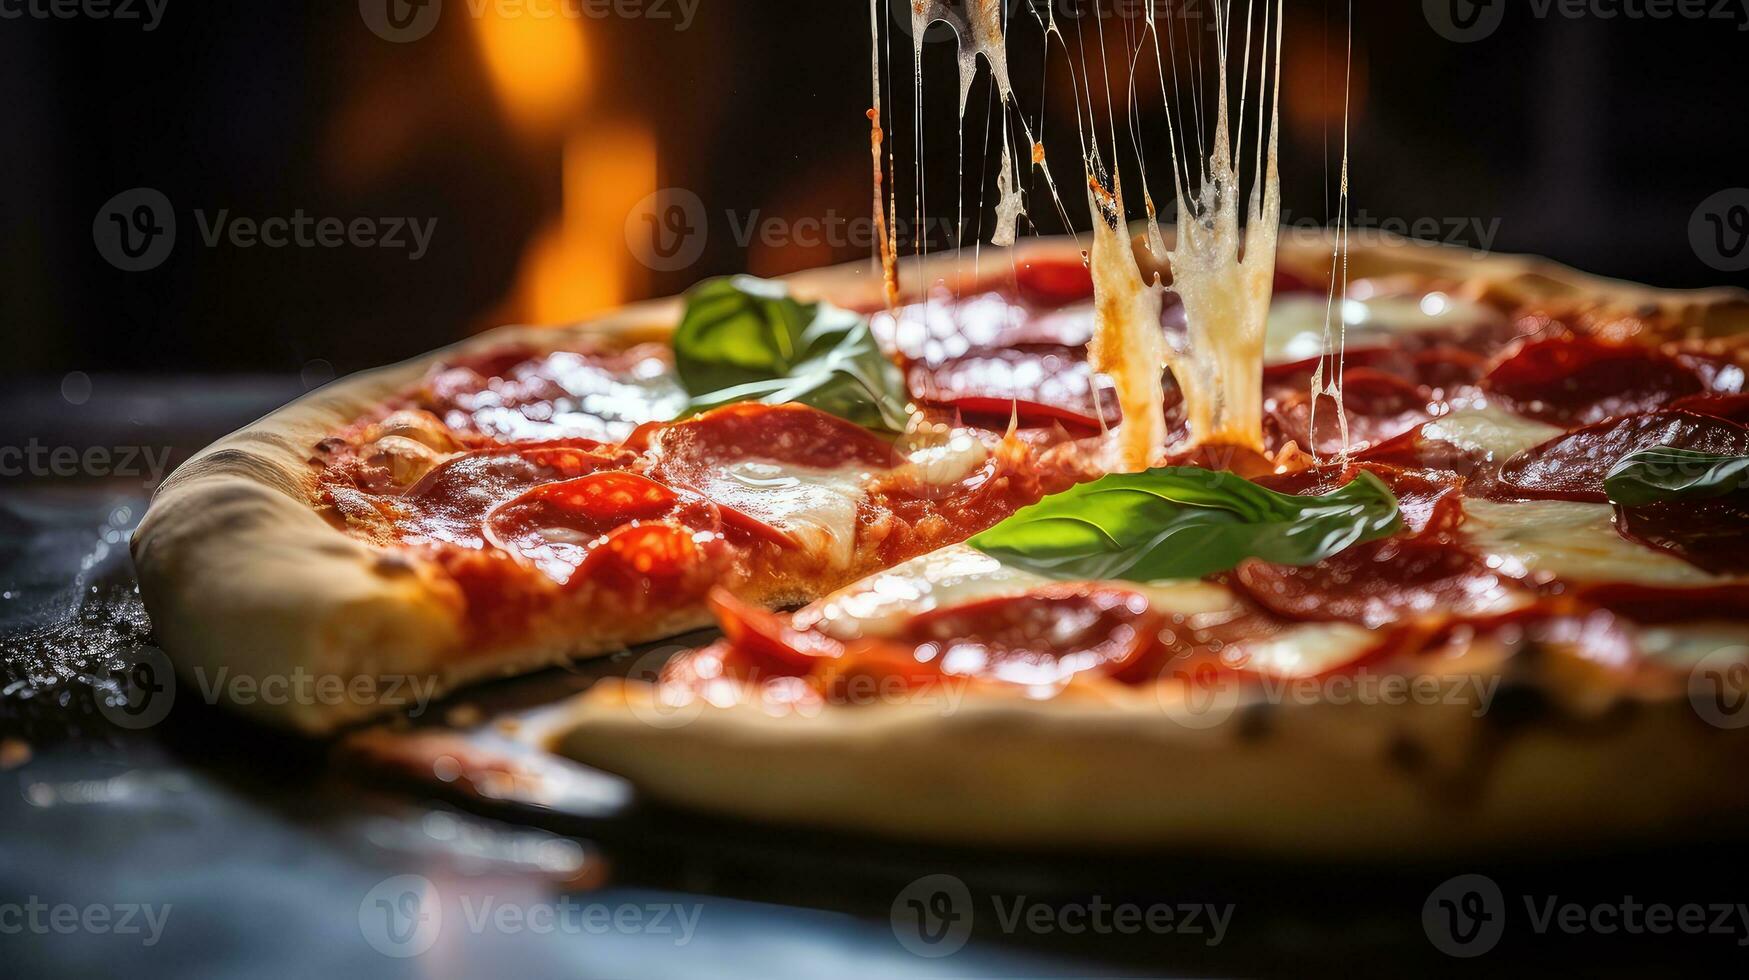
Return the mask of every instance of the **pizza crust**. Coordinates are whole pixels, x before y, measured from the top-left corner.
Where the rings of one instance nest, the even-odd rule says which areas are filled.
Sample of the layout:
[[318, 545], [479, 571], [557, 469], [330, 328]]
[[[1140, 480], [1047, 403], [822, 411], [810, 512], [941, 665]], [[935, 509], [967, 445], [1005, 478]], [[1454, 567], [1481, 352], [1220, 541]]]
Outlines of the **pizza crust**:
[[[131, 543], [141, 590], [158, 637], [184, 679], [204, 693], [218, 677], [268, 679], [331, 677], [346, 682], [398, 675], [441, 693], [481, 679], [520, 673], [579, 657], [603, 654], [710, 624], [702, 608], [652, 622], [602, 624], [485, 650], [465, 649], [457, 604], [439, 588], [429, 570], [397, 549], [376, 546], [338, 529], [313, 510], [311, 457], [315, 444], [418, 382], [440, 361], [517, 341], [552, 349], [585, 337], [629, 343], [666, 338], [680, 314], [677, 299], [635, 305], [603, 317], [561, 328], [506, 327], [409, 361], [339, 380], [216, 442], [183, 465], [161, 486]], [[1655, 312], [1686, 336], [1719, 337], [1749, 329], [1749, 294], [1727, 289], [1676, 294], [1600, 280], [1539, 260], [1494, 256], [1405, 242], [1355, 249], [1349, 262], [1352, 277], [1407, 273], [1525, 297], [1605, 303], [1625, 316]], [[259, 698], [238, 707], [262, 720], [317, 735], [398, 708], [374, 696], [305, 703]], [[879, 265], [871, 262], [814, 270], [788, 278], [796, 295], [872, 310], [884, 303]], [[1004, 273], [1008, 261], [1076, 255], [1075, 242], [1057, 238], [984, 253], [979, 263], [985, 279]], [[972, 279], [973, 262], [948, 254], [903, 264], [903, 282]], [[1311, 274], [1328, 268], [1329, 252], [1302, 240], [1282, 244], [1282, 265]], [[803, 602], [813, 595], [773, 594], [768, 602]]]
[[1141, 696], [1119, 703], [1031, 702], [1012, 696], [967, 697], [956, 709], [889, 704], [826, 708], [813, 717], [772, 717], [757, 705], [674, 707], [657, 704], [652, 685], [611, 679], [592, 687], [547, 742], [557, 753], [627, 777], [650, 799], [758, 821], [951, 844], [1076, 850], [1162, 847], [1300, 858], [1429, 858], [1555, 843], [1564, 847], [1618, 840], [1656, 827], [1683, 836], [1724, 815], [1749, 812], [1749, 786], [1721, 777], [1749, 762], [1749, 742], [1707, 727], [1682, 700], [1630, 706], [1620, 717], [1507, 731], [1496, 718], [1474, 719], [1469, 705], [1243, 704], [1223, 719], [1166, 707]]

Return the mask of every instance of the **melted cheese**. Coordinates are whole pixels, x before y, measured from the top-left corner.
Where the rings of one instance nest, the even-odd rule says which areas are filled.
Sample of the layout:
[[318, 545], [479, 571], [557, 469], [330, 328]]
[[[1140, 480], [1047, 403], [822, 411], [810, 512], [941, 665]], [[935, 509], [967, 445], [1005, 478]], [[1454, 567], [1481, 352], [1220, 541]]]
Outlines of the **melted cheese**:
[[[966, 545], [954, 545], [902, 564], [847, 587], [798, 614], [798, 625], [812, 625], [840, 639], [889, 636], [899, 631], [911, 617], [934, 610], [984, 599], [1021, 594], [1054, 581], [1034, 573], [1011, 567]], [[1148, 595], [1151, 606], [1157, 611], [1188, 616], [1237, 612], [1237, 601], [1228, 590], [1218, 585], [1197, 581], [1120, 584]]]
[[[1173, 356], [1171, 367], [1183, 394], [1192, 440], [1196, 443], [1214, 442], [1263, 449], [1261, 379], [1267, 319], [1272, 297], [1281, 204], [1278, 159], [1281, 10], [1279, 3], [1275, 14], [1274, 93], [1262, 103], [1268, 106], [1269, 124], [1265, 128], [1260, 108], [1257, 186], [1246, 209], [1246, 228], [1240, 229], [1240, 202], [1245, 196], [1229, 131], [1227, 43], [1230, 11], [1217, 5], [1218, 91], [1213, 150], [1200, 187], [1193, 196], [1181, 181], [1178, 188], [1177, 243], [1170, 255], [1174, 289], [1183, 300], [1188, 326], [1187, 348]], [[1269, 62], [1270, 18], [1265, 5], [1263, 45], [1265, 67]], [[1266, 71], [1260, 78], [1260, 94], [1270, 77]], [[1180, 171], [1175, 148], [1173, 164], [1175, 179]], [[1247, 7], [1246, 28], [1251, 26]]]
[[906, 454], [907, 464], [901, 468], [901, 475], [927, 486], [950, 486], [966, 480], [979, 470], [989, 458], [989, 450], [973, 431], [966, 429], [952, 429], [939, 435], [929, 434], [922, 437], [923, 444], [910, 449]]
[[804, 547], [825, 554], [834, 567], [848, 567], [854, 555], [859, 506], [865, 497], [869, 474], [861, 468], [819, 469], [756, 459], [739, 461], [700, 479], [698, 489], [714, 500], [786, 532]]
[[1159, 285], [1144, 282], [1124, 223], [1121, 191], [1109, 195], [1090, 179], [1090, 202], [1095, 214], [1091, 266], [1094, 294], [1094, 329], [1089, 351], [1091, 367], [1112, 377], [1124, 421], [1116, 430], [1111, 469], [1133, 472], [1149, 469], [1165, 450], [1167, 431], [1163, 408], [1164, 394], [1162, 370], [1169, 356], [1161, 325], [1162, 294]]
[[1377, 644], [1378, 638], [1372, 631], [1357, 625], [1342, 623], [1309, 623], [1292, 627], [1272, 637], [1246, 641], [1243, 646], [1247, 668], [1269, 676], [1288, 678], [1300, 678], [1318, 676], [1351, 662]]
[[[1422, 297], [1385, 297], [1367, 300], [1347, 299], [1338, 305], [1349, 348], [1387, 346], [1396, 335], [1436, 330], [1455, 330], [1488, 323], [1500, 318], [1498, 313], [1480, 304], [1432, 292]], [[1323, 356], [1326, 350], [1326, 322], [1332, 307], [1326, 297], [1306, 293], [1275, 298], [1268, 315], [1264, 352], [1267, 364], [1291, 363]]]
[[1559, 501], [1495, 502], [1468, 498], [1462, 533], [1493, 567], [1517, 577], [1551, 577], [1575, 583], [1611, 582], [1663, 587], [1703, 586], [1724, 581], [1678, 558], [1621, 537], [1613, 525], [1613, 511], [1609, 505]]
[[1460, 409], [1426, 424], [1422, 430], [1422, 439], [1447, 443], [1490, 462], [1502, 462], [1517, 454], [1563, 434], [1563, 429], [1517, 415], [1500, 408], [1490, 406], [1481, 408]]
[[1742, 623], [1723, 621], [1712, 621], [1641, 628], [1637, 636], [1639, 647], [1647, 655], [1680, 670], [1691, 670], [1714, 655], [1729, 650], [1749, 663], [1749, 641]]

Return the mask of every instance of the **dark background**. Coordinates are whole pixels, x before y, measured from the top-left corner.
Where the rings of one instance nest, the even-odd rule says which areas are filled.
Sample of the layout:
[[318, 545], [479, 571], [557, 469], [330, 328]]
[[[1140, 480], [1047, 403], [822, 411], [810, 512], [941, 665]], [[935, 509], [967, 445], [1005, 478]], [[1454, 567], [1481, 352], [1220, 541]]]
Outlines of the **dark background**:
[[[0, 19], [0, 229], [1, 373], [54, 380], [71, 371], [304, 373], [311, 381], [412, 354], [504, 320], [560, 320], [640, 296], [672, 293], [707, 275], [748, 270], [766, 274], [868, 255], [866, 247], [741, 246], [725, 214], [856, 219], [868, 213], [868, 12], [859, 0], [826, 3], [702, 0], [687, 31], [672, 18], [561, 18], [504, 28], [502, 12], [471, 17], [468, 0], [448, 0], [428, 37], [392, 44], [369, 30], [357, 2], [231, 3], [167, 0], [160, 24], [25, 16]], [[1731, 20], [1537, 17], [1534, 4], [1510, 3], [1490, 37], [1458, 44], [1435, 32], [1420, 0], [1357, 0], [1352, 195], [1361, 224], [1430, 219], [1498, 230], [1495, 249], [1542, 252], [1590, 270], [1675, 287], [1749, 281], [1706, 264], [1689, 241], [1690, 220], [1704, 199], [1744, 183], [1749, 134], [1742, 97], [1749, 14], [1733, 8]], [[1283, 155], [1288, 216], [1323, 222], [1334, 190], [1346, 14], [1342, 0], [1290, 1]], [[403, 249], [203, 246], [194, 210], [238, 216], [410, 217], [437, 222], [429, 252], [414, 262]], [[164, 264], [143, 273], [114, 269], [94, 247], [93, 218], [114, 194], [143, 185], [163, 191], [178, 215], [178, 241]], [[698, 259], [677, 270], [651, 271], [629, 257], [624, 222], [639, 200], [660, 186], [690, 189], [705, 204], [707, 240]], [[951, 147], [951, 46], [932, 44], [926, 55], [934, 104], [929, 146]], [[1052, 161], [1076, 191], [1061, 55], [1052, 64]], [[1040, 97], [1033, 35], [1012, 37], [1023, 107], [1036, 119]], [[936, 188], [950, 186], [952, 154], [929, 155]], [[1061, 230], [1042, 194], [1032, 199], [1042, 232]], [[980, 81], [968, 127], [975, 145], [987, 89]], [[506, 74], [521, 77], [525, 95], [503, 95]], [[949, 214], [951, 194], [934, 194], [931, 211]]]

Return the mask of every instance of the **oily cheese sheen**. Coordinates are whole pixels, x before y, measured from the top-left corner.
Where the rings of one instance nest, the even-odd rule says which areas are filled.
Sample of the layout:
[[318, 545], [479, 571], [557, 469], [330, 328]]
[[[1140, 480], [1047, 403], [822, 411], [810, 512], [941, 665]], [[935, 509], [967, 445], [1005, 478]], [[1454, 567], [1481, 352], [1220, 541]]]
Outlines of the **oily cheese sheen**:
[[1516, 415], [1501, 408], [1490, 407], [1459, 409], [1426, 424], [1422, 430], [1423, 440], [1444, 442], [1489, 462], [1503, 462], [1515, 455], [1562, 435], [1565, 430]]
[[1658, 587], [1701, 587], [1731, 581], [1708, 573], [1679, 558], [1625, 539], [1613, 527], [1613, 511], [1609, 505], [1555, 501], [1498, 502], [1466, 499], [1463, 533], [1473, 547], [1509, 574], [1554, 577], [1573, 582], [1634, 584]]

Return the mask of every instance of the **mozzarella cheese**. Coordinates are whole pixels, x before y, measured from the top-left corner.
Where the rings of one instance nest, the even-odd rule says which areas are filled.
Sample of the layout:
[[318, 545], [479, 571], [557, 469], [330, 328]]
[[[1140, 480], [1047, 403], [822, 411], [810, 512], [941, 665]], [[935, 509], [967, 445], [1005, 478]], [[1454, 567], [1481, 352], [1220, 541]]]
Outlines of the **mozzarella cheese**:
[[1741, 622], [1714, 621], [1640, 628], [1637, 636], [1640, 649], [1649, 656], [1680, 670], [1691, 670], [1715, 655], [1729, 651], [1742, 661], [1749, 662], [1749, 639]]
[[[900, 631], [911, 617], [934, 610], [990, 598], [1023, 594], [1054, 581], [1036, 573], [1014, 568], [967, 545], [952, 545], [872, 576], [829, 596], [798, 615], [798, 625], [813, 626], [840, 639], [890, 636]], [[1148, 584], [1123, 583], [1119, 585], [1145, 594], [1156, 611], [1187, 616], [1237, 612], [1237, 599], [1223, 586], [1199, 581], [1177, 581]]]
[[1563, 434], [1563, 429], [1517, 415], [1496, 406], [1460, 409], [1423, 425], [1422, 439], [1448, 443], [1467, 453], [1478, 455], [1490, 462], [1501, 462]]
[[1298, 294], [1276, 298], [1269, 311], [1263, 356], [1268, 364], [1280, 364], [1313, 359], [1325, 353], [1326, 320], [1340, 316], [1348, 347], [1376, 347], [1388, 345], [1395, 336], [1442, 329], [1459, 329], [1488, 323], [1498, 319], [1500, 314], [1481, 304], [1435, 292], [1418, 297], [1406, 296], [1366, 299], [1347, 299], [1334, 305], [1322, 295]]
[[1319, 676], [1351, 662], [1378, 643], [1376, 634], [1364, 627], [1345, 623], [1309, 623], [1294, 626], [1275, 636], [1247, 641], [1243, 645], [1248, 669], [1273, 677], [1300, 678]]
[[965, 429], [951, 429], [908, 451], [906, 466], [902, 468], [901, 475], [928, 486], [951, 486], [970, 478], [989, 459], [989, 450], [973, 431]]
[[1094, 294], [1094, 329], [1089, 351], [1091, 367], [1108, 375], [1113, 381], [1124, 420], [1116, 432], [1111, 469], [1136, 473], [1153, 465], [1165, 449], [1167, 430], [1164, 415], [1163, 371], [1169, 357], [1161, 324], [1162, 290], [1158, 283], [1144, 283], [1123, 219], [1122, 193], [1108, 194], [1090, 181], [1090, 204], [1094, 212], [1094, 240], [1090, 259]]
[[699, 489], [708, 497], [790, 534], [801, 546], [825, 554], [833, 567], [848, 567], [854, 555], [859, 509], [870, 475], [860, 467], [820, 469], [758, 459], [741, 460], [701, 478]]
[[1496, 502], [1467, 498], [1462, 533], [1492, 566], [1513, 576], [1552, 577], [1579, 583], [1611, 582], [1662, 587], [1686, 587], [1716, 584], [1727, 579], [1709, 574], [1679, 558], [1626, 539], [1613, 526], [1613, 511], [1610, 505], [1555, 501]]

